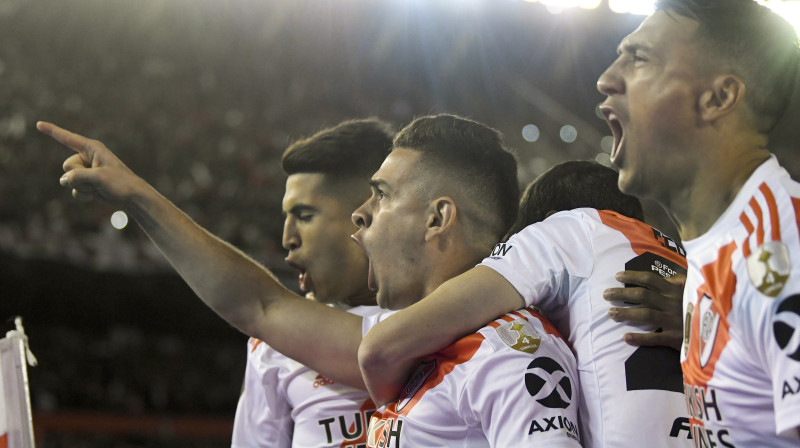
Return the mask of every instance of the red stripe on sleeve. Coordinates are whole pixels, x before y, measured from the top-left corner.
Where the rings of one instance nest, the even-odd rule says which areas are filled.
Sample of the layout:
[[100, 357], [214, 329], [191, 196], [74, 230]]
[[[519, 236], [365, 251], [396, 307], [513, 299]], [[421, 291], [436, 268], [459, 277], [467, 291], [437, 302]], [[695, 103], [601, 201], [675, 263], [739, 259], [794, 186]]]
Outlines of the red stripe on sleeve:
[[743, 249], [744, 257], [746, 258], [750, 256], [751, 252], [750, 246], [748, 242], [755, 229], [750, 220], [745, 213], [742, 213], [740, 217], [740, 221], [744, 226], [748, 233], [747, 237], [743, 243]]
[[755, 198], [751, 198], [749, 205], [753, 210], [758, 220], [757, 233], [756, 231], [757, 241], [757, 247], [759, 247], [763, 244], [764, 240], [764, 222], [763, 211]]
[[764, 182], [759, 188], [766, 200], [769, 212], [772, 236], [772, 241], [780, 241], [781, 239], [780, 221], [777, 204], [774, 196], [770, 188]]

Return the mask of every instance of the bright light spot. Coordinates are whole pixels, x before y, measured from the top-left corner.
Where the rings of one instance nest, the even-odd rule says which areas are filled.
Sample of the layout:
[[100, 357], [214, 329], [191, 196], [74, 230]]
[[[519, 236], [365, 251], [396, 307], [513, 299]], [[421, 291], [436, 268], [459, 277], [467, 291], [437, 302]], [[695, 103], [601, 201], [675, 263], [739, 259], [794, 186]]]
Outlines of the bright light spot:
[[602, 150], [607, 153], [611, 153], [611, 152], [613, 148], [614, 140], [613, 136], [604, 136], [601, 140], [600, 145]]
[[758, 3], [768, 7], [784, 18], [786, 20], [800, 33], [800, 2], [796, 1], [781, 1], [771, 0], [773, 1], [758, 0]]
[[112, 214], [110, 219], [112, 226], [117, 229], [120, 230], [126, 227], [128, 223], [128, 217], [125, 212], [121, 211], [117, 211]]
[[570, 125], [564, 125], [560, 130], [560, 136], [563, 141], [567, 143], [573, 143], [577, 138], [577, 130], [574, 126]]
[[602, 0], [527, 0], [525, 1], [534, 3], [538, 1], [545, 5], [550, 12], [556, 14], [563, 12], [565, 9], [579, 7], [585, 9], [596, 9], [602, 2]]
[[627, 13], [641, 15], [651, 15], [654, 11], [654, 0], [609, 0], [609, 8], [616, 13]]
[[529, 142], [533, 142], [537, 141], [540, 136], [540, 132], [537, 126], [532, 124], [528, 124], [523, 127], [522, 131], [522, 135], [525, 140]]

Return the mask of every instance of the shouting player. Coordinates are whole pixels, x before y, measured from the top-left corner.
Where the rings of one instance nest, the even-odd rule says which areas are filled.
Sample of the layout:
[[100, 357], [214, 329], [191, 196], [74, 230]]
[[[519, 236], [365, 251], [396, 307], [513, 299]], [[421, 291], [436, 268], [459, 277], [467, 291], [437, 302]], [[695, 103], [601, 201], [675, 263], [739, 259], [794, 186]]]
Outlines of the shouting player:
[[[378, 287], [377, 298], [381, 307], [401, 308], [433, 291], [442, 282], [472, 267], [504, 234], [516, 217], [518, 190], [515, 158], [504, 148], [497, 132], [478, 123], [449, 115], [418, 118], [398, 134], [391, 152], [371, 182], [373, 195], [358, 213], [358, 238], [370, 258], [370, 284]], [[103, 144], [41, 122], [37, 128], [78, 152], [67, 160], [61, 182], [80, 198], [96, 198], [129, 212], [201, 299], [230, 323], [333, 380], [363, 387], [357, 356], [364, 318], [305, 299], [284, 289], [268, 271], [231, 246], [208, 233], [124, 165]], [[454, 426], [446, 427], [406, 424], [397, 419], [369, 433], [368, 446], [386, 436], [394, 446], [448, 446], [466, 440], [474, 446], [516, 447], [539, 442], [559, 446], [577, 446], [577, 381], [573, 354], [551, 325], [537, 314], [524, 310], [493, 323], [450, 354], [459, 354], [446, 359], [458, 372], [434, 368], [445, 379], [428, 388], [427, 397], [448, 396], [453, 407], [438, 409]], [[478, 382], [460, 382], [464, 368], [479, 369]], [[431, 411], [428, 404], [406, 407], [415, 414]], [[454, 387], [464, 393], [451, 395], [445, 388]], [[503, 369], [490, 369], [493, 360], [504, 365]], [[531, 431], [540, 426], [549, 431]]]
[[[288, 250], [287, 263], [299, 270], [299, 287], [304, 293], [313, 295], [317, 301], [334, 305], [357, 315], [366, 315], [377, 311], [374, 294], [367, 287], [367, 259], [349, 237], [355, 229], [350, 217], [352, 211], [369, 196], [367, 181], [384, 159], [392, 145], [393, 132], [390, 125], [375, 119], [346, 121], [294, 143], [285, 150], [281, 162], [284, 172], [288, 175], [283, 203], [284, 216], [283, 247]], [[251, 338], [249, 342], [244, 387], [237, 407], [232, 440], [232, 448], [285, 447], [340, 447], [345, 441], [353, 445], [366, 443], [365, 429], [374, 406], [366, 392], [331, 380], [311, 369], [283, 355], [261, 340]]]
[[[636, 347], [625, 343], [622, 336], [629, 332], [655, 331], [656, 327], [619, 323], [609, 317], [611, 306], [603, 291], [624, 286], [615, 278], [616, 273], [627, 269], [626, 276], [665, 295], [672, 294], [672, 303], [679, 308], [681, 287], [661, 278], [685, 273], [686, 264], [680, 247], [663, 234], [642, 222], [642, 207], [637, 199], [619, 192], [616, 172], [595, 162], [573, 161], [555, 166], [530, 184], [521, 201], [520, 214], [509, 241], [498, 244], [481, 265], [446, 283], [427, 298], [379, 324], [366, 334], [359, 353], [366, 383], [378, 402], [399, 392], [398, 384], [416, 358], [438, 348], [440, 344], [503, 308], [523, 303], [538, 307], [568, 339], [576, 354], [580, 381], [580, 423], [584, 447], [682, 447], [691, 446], [677, 349], [668, 347]], [[680, 314], [677, 309], [665, 316], [677, 316], [671, 326], [681, 328]], [[646, 271], [660, 274], [648, 278]]]
[[800, 446], [800, 324], [800, 237], [798, 233], [800, 188], [767, 150], [768, 134], [784, 113], [797, 77], [800, 56], [795, 30], [774, 12], [752, 0], [659, 0], [654, 13], [620, 43], [619, 56], [598, 79], [598, 89], [608, 97], [601, 107], [615, 137], [611, 160], [620, 170], [619, 185], [623, 192], [661, 202], [676, 223], [687, 252], [688, 272], [684, 297], [685, 335], [681, 355], [692, 434], [697, 447]]

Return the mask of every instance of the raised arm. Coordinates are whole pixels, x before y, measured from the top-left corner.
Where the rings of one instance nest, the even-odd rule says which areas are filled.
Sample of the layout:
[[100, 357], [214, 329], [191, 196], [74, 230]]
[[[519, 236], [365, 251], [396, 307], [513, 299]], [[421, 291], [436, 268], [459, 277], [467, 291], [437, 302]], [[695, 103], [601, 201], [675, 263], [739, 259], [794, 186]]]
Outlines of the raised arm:
[[364, 381], [374, 401], [380, 405], [393, 400], [403, 388], [410, 373], [422, 357], [441, 350], [460, 338], [477, 330], [498, 316], [525, 306], [523, 299], [512, 285], [503, 277], [491, 268], [478, 266], [442, 284], [426, 298], [403, 310], [394, 314], [372, 328], [365, 336], [360, 346], [358, 356]]
[[361, 318], [300, 297], [283, 287], [270, 272], [238, 249], [216, 237], [200, 226], [121, 162], [102, 142], [86, 138], [46, 122], [38, 122], [37, 129], [77, 152], [63, 163], [65, 173], [60, 180], [61, 185], [72, 189], [73, 196], [81, 200], [98, 200], [113, 207], [122, 209], [137, 222], [179, 274], [200, 298], [221, 317], [247, 335], [263, 340], [279, 351], [333, 379], [358, 387], [364, 387], [357, 362], [357, 352], [361, 337]]

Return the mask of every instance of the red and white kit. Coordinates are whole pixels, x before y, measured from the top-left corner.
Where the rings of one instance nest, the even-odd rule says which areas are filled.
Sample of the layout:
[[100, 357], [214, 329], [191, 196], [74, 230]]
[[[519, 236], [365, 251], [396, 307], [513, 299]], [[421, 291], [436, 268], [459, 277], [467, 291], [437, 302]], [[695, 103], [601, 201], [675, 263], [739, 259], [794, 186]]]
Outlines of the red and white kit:
[[800, 446], [796, 428], [800, 425], [800, 239], [798, 235], [800, 204], [800, 187], [772, 156], [754, 172], [725, 212], [705, 234], [685, 243], [688, 255], [689, 271], [684, 298], [686, 333], [681, 354], [686, 397], [692, 419], [692, 430], [697, 447]]
[[504, 243], [498, 244], [491, 255], [481, 263], [503, 275], [517, 290], [529, 306], [536, 306], [549, 318], [574, 348], [577, 358], [581, 390], [580, 413], [584, 447], [685, 447], [693, 445], [689, 439], [689, 421], [682, 390], [682, 381], [678, 351], [666, 347], [634, 347], [623, 342], [623, 334], [630, 332], [655, 331], [654, 327], [619, 323], [608, 317], [609, 307], [617, 305], [603, 299], [604, 289], [623, 286], [615, 278], [616, 273], [625, 270], [643, 270], [656, 272], [665, 277], [687, 272], [683, 250], [662, 233], [639, 221], [611, 212], [585, 208], [557, 213], [545, 220], [527, 227]]
[[[244, 388], [237, 407], [232, 440], [232, 448], [319, 448], [323, 447], [362, 448], [366, 445], [366, 428], [375, 407], [367, 392], [334, 382], [301, 364], [281, 354], [271, 347], [259, 340], [251, 338], [248, 344], [248, 360], [245, 375]], [[377, 307], [360, 306], [346, 310], [360, 316], [368, 316], [382, 311]]]
[[505, 315], [475, 333], [463, 338], [436, 354], [424, 358], [398, 400], [380, 409], [371, 419], [367, 444], [369, 448], [432, 447], [490, 447], [507, 448], [537, 446], [560, 447], [579, 447], [579, 431], [577, 427], [577, 401], [579, 397], [574, 357], [566, 343], [551, 324], [537, 313], [526, 309]]

